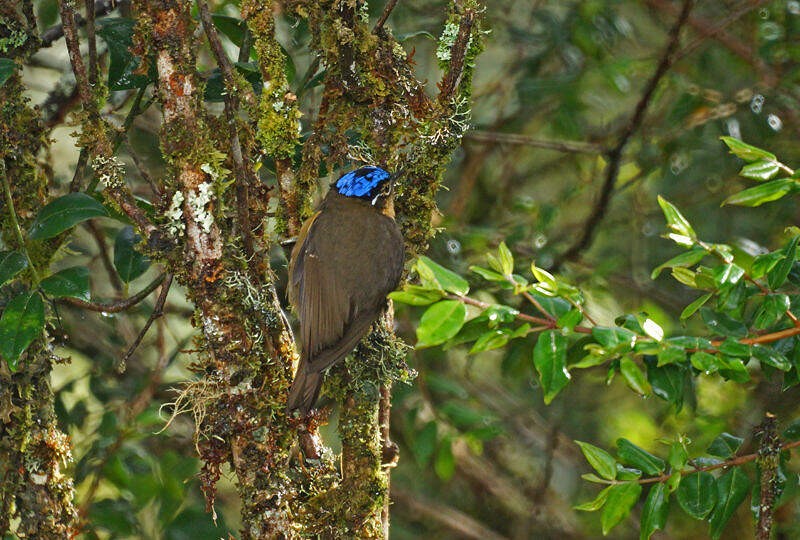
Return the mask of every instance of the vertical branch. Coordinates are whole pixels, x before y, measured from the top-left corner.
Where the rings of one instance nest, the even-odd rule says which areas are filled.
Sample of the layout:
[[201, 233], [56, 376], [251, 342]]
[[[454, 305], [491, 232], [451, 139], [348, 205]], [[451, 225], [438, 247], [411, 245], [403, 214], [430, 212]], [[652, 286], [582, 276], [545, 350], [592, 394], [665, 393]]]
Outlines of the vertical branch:
[[301, 114], [297, 105], [297, 96], [290, 91], [285, 71], [285, 56], [275, 36], [275, 24], [272, 11], [274, 2], [262, 2], [255, 0], [243, 0], [241, 10], [253, 39], [253, 45], [258, 54], [259, 64], [264, 87], [258, 107], [256, 137], [265, 156], [274, 158], [277, 182], [281, 203], [279, 207], [279, 228], [294, 236], [299, 232], [302, 221], [309, 213], [308, 185], [298, 185], [293, 168], [292, 159], [299, 141], [300, 125], [299, 121]]

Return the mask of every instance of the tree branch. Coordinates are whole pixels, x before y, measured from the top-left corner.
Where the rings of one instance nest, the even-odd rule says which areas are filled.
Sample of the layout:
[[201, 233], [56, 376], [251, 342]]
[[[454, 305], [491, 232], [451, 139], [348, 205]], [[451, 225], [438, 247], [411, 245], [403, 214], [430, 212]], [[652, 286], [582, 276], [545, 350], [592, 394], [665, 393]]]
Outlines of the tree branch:
[[680, 32], [686, 23], [695, 0], [684, 0], [679, 17], [669, 32], [669, 39], [660, 60], [654, 73], [646, 85], [630, 119], [623, 129], [616, 144], [607, 154], [608, 162], [604, 181], [598, 199], [584, 225], [582, 234], [576, 242], [555, 260], [552, 268], [557, 271], [564, 262], [575, 258], [590, 245], [594, 238], [595, 231], [606, 214], [619, 172], [624, 151], [631, 137], [640, 127], [644, 118], [658, 84], [672, 66], [679, 44]]
[[464, 136], [465, 138], [477, 141], [495, 143], [503, 143], [515, 145], [522, 145], [568, 153], [578, 153], [595, 154], [604, 153], [605, 149], [601, 145], [592, 143], [588, 143], [577, 141], [563, 141], [542, 139], [520, 134], [505, 133], [477, 130], [468, 131]]
[[118, 313], [131, 308], [143, 300], [159, 286], [165, 279], [168, 274], [161, 274], [143, 289], [138, 293], [126, 299], [115, 302], [104, 304], [89, 302], [75, 298], [69, 297], [61, 299], [64, 302], [76, 307], [96, 312], [107, 313]]

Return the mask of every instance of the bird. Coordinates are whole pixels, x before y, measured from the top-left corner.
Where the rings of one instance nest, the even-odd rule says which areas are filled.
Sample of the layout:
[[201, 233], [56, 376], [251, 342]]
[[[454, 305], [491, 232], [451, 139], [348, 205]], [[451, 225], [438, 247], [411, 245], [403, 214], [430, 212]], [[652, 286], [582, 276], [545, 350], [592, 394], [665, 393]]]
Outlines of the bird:
[[330, 187], [317, 212], [303, 224], [290, 258], [288, 292], [289, 300], [299, 319], [300, 360], [287, 400], [287, 411], [291, 416], [297, 411], [306, 417], [317, 402], [325, 370], [345, 358], [365, 335], [387, 306], [387, 295], [398, 287], [402, 275], [405, 255], [403, 236], [394, 218], [393, 188], [396, 177], [378, 166], [365, 166], [341, 175]]

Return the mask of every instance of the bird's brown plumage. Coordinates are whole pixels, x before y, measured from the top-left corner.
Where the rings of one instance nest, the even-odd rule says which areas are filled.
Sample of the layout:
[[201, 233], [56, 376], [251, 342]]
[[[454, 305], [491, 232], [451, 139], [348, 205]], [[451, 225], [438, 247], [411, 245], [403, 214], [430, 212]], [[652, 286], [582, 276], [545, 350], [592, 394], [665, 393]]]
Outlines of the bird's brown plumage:
[[404, 257], [403, 239], [391, 211], [391, 201], [384, 201], [388, 206], [373, 206], [368, 200], [342, 196], [332, 189], [323, 202], [319, 212], [305, 224], [293, 251], [289, 268], [289, 297], [300, 321], [299, 341], [301, 349], [301, 358], [287, 403], [288, 411], [299, 410], [305, 415], [313, 406], [320, 390], [323, 371], [346, 356], [366, 333], [385, 307], [387, 294], [396, 288], [401, 277]]

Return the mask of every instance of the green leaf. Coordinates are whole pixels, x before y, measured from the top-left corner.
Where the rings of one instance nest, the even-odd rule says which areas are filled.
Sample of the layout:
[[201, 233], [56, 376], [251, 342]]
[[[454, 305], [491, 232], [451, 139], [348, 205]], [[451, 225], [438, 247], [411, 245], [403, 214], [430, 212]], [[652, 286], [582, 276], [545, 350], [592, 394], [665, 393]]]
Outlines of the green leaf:
[[22, 253], [18, 251], [4, 251], [0, 253], [0, 287], [18, 274], [28, 266], [28, 262], [26, 256]]
[[643, 506], [640, 522], [640, 540], [648, 540], [656, 530], [663, 530], [665, 526], [669, 510], [669, 497], [665, 483], [657, 483], [650, 488], [648, 495]]
[[575, 510], [584, 511], [590, 511], [588, 512], [596, 511], [603, 507], [607, 500], [610, 491], [613, 486], [609, 486], [601, 491], [596, 497], [596, 498], [591, 501], [575, 506], [574, 507]]
[[766, 329], [773, 325], [786, 316], [786, 312], [790, 309], [790, 300], [787, 294], [770, 294], [765, 297], [763, 302], [757, 311], [754, 318], [753, 326], [758, 329]]
[[142, 240], [141, 236], [135, 233], [132, 226], [126, 226], [121, 229], [116, 236], [114, 248], [114, 265], [120, 278], [123, 282], [128, 283], [140, 276], [149, 268], [151, 262], [149, 258], [137, 251], [136, 247]]
[[751, 266], [750, 275], [753, 279], [757, 279], [763, 276], [775, 266], [779, 261], [785, 257], [785, 255], [781, 249], [780, 251], [772, 252], [759, 255], [755, 258]]
[[48, 297], [57, 298], [72, 297], [87, 301], [90, 299], [89, 280], [89, 269], [84, 266], [78, 266], [65, 269], [44, 279], [40, 284], [42, 290]]
[[751, 207], [757, 207], [764, 203], [776, 200], [797, 189], [798, 185], [795, 179], [789, 178], [781, 178], [764, 183], [744, 190], [734, 194], [724, 200], [722, 205], [735, 205]]
[[655, 362], [651, 360], [647, 363], [647, 376], [651, 386], [655, 395], [675, 405], [679, 411], [682, 407], [684, 396], [684, 386], [683, 382], [684, 374], [682, 369], [675, 365], [669, 365], [657, 367]]
[[416, 269], [424, 283], [429, 282], [437, 284], [439, 288], [460, 296], [466, 295], [469, 291], [469, 286], [466, 280], [454, 272], [442, 266], [425, 256], [420, 256], [415, 265]]
[[697, 274], [693, 271], [686, 268], [678, 267], [674, 267], [671, 271], [672, 277], [677, 281], [691, 288], [704, 288], [697, 284]]
[[650, 392], [650, 387], [643, 372], [633, 359], [626, 355], [620, 359], [620, 371], [629, 387], [640, 395], [648, 395]]
[[737, 283], [741, 279], [744, 274], [744, 269], [734, 264], [725, 264], [714, 268], [712, 273], [715, 283], [718, 287], [729, 284], [732, 285]]
[[737, 338], [745, 337], [748, 331], [746, 325], [742, 322], [727, 315], [705, 307], [700, 309], [701, 316], [708, 329], [714, 334], [720, 334]]
[[792, 421], [785, 429], [782, 434], [782, 438], [792, 441], [800, 440], [800, 418], [799, 418]]
[[142, 74], [138, 72], [141, 62], [140, 58], [131, 53], [133, 42], [133, 34], [136, 20], [128, 18], [104, 18], [97, 21], [97, 34], [107, 43], [110, 59], [108, 73], [108, 86], [110, 90], [122, 90], [145, 87], [151, 82], [155, 80], [156, 74], [154, 61], [151, 65], [147, 74]]
[[427, 423], [424, 427], [415, 434], [413, 440], [411, 447], [412, 452], [417, 463], [422, 468], [426, 468], [434, 454], [437, 442], [437, 425], [435, 420]]
[[416, 332], [418, 341], [416, 347], [423, 348], [438, 345], [455, 336], [464, 324], [467, 314], [466, 306], [461, 302], [453, 300], [444, 300], [431, 305], [423, 314]]
[[735, 436], [726, 432], [724, 432], [713, 440], [706, 452], [710, 455], [726, 459], [732, 457], [738, 450], [744, 442], [743, 438]]
[[664, 472], [666, 465], [664, 460], [650, 453], [634, 444], [626, 438], [619, 438], [616, 443], [618, 456], [623, 463], [639, 469], [648, 475], [653, 476], [659, 475]]
[[717, 357], [704, 351], [699, 351], [691, 354], [691, 363], [693, 367], [701, 372], [708, 374], [716, 372], [718, 369]]
[[624, 328], [616, 327], [606, 327], [596, 326], [592, 328], [592, 337], [606, 349], [612, 349], [629, 350], [633, 348], [636, 340], [636, 334], [633, 332]]
[[717, 499], [717, 490], [716, 481], [713, 475], [707, 472], [698, 472], [687, 476], [683, 478], [676, 492], [678, 502], [685, 512], [696, 519], [703, 520], [709, 515], [716, 505]]
[[[228, 93], [222, 73], [219, 68], [214, 68], [205, 82], [204, 95], [204, 100], [210, 102], [222, 102]], [[252, 87], [256, 92], [260, 91], [262, 84], [261, 73], [256, 63], [252, 62], [234, 62], [233, 64], [236, 69]]]
[[535, 367], [540, 377], [540, 381], [544, 394], [545, 404], [549, 404], [553, 399], [569, 382], [570, 375], [566, 367], [567, 338], [559, 332], [551, 330], [542, 333], [537, 340], [533, 353], [533, 359]]
[[225, 15], [215, 13], [210, 16], [214, 25], [218, 30], [231, 40], [232, 43], [238, 47], [242, 47], [244, 33], [247, 28], [246, 23], [241, 19]]
[[485, 279], [489, 281], [496, 282], [505, 282], [506, 278], [501, 274], [492, 270], [477, 266], [473, 265], [468, 268], [473, 272], [476, 273]]
[[605, 535], [630, 514], [631, 510], [638, 500], [642, 490], [642, 486], [635, 482], [631, 482], [612, 486], [606, 500], [601, 517], [601, 525], [603, 534]]
[[513, 274], [514, 264], [514, 260], [513, 255], [510, 250], [505, 243], [506, 242], [501, 242], [498, 248], [498, 256], [501, 270], [502, 274], [507, 276]]
[[777, 162], [770, 160], [759, 160], [744, 166], [739, 173], [743, 177], [758, 181], [766, 181], [775, 177], [780, 171], [780, 167]]
[[754, 357], [760, 361], [762, 365], [769, 365], [781, 371], [789, 371], [792, 367], [792, 363], [782, 354], [773, 348], [772, 347], [757, 345], [753, 345], [751, 349]]
[[441, 443], [437, 452], [434, 464], [434, 470], [439, 478], [445, 481], [451, 479], [455, 471], [455, 461], [452, 449], [452, 442], [449, 438], [445, 438]]
[[657, 354], [657, 367], [659, 367], [671, 364], [681, 364], [685, 361], [686, 353], [683, 348], [670, 346], [660, 348]]
[[469, 352], [469, 354], [474, 354], [480, 352], [496, 349], [505, 346], [508, 342], [510, 338], [509, 334], [503, 330], [493, 329], [483, 334], [478, 338]]
[[15, 72], [17, 67], [15, 62], [8, 58], [0, 58], [0, 87], [2, 87], [5, 83], [13, 74]]
[[710, 535], [715, 540], [719, 539], [727, 523], [737, 508], [743, 501], [746, 497], [750, 489], [750, 480], [740, 466], [732, 469], [717, 480], [717, 504], [710, 518]]
[[727, 145], [731, 152], [731, 153], [748, 162], [753, 162], [761, 160], [773, 161], [777, 161], [777, 158], [774, 154], [748, 144], [736, 138], [727, 136], [723, 136], [719, 138]]
[[720, 375], [725, 379], [741, 383], [746, 382], [750, 380], [750, 375], [745, 364], [739, 359], [723, 355], [718, 358], [718, 366]]
[[698, 263], [708, 254], [706, 250], [702, 248], [696, 248], [680, 254], [668, 260], [654, 269], [651, 274], [651, 279], [656, 279], [664, 269], [678, 267], [690, 267]]
[[659, 195], [658, 198], [658, 202], [661, 207], [666, 219], [668, 228], [678, 235], [685, 237], [693, 241], [696, 240], [696, 234], [691, 225], [675, 206]]
[[572, 331], [576, 325], [578, 325], [583, 319], [583, 314], [580, 310], [576, 309], [572, 309], [557, 319], [556, 323], [559, 328], [569, 331]]
[[578, 444], [588, 462], [601, 477], [608, 480], [612, 480], [616, 478], [617, 471], [615, 459], [606, 451], [589, 443], [576, 440], [575, 443]]
[[720, 344], [718, 348], [719, 352], [725, 355], [741, 358], [749, 358], [752, 354], [752, 345], [741, 343], [732, 338], [728, 338]]
[[390, 293], [388, 297], [394, 301], [410, 305], [422, 306], [429, 305], [442, 299], [444, 294], [440, 289], [431, 289], [416, 285], [406, 284], [402, 290]]
[[27, 348], [44, 330], [44, 306], [41, 296], [35, 292], [26, 292], [16, 296], [7, 304], [0, 318], [0, 354], [6, 361], [11, 371], [16, 371], [20, 357]]
[[688, 455], [683, 438], [671, 443], [668, 458], [668, 462], [672, 471], [680, 477], [680, 471], [682, 471], [688, 461]]
[[785, 257], [777, 262], [777, 264], [767, 273], [769, 286], [773, 290], [779, 288], [785, 281], [796, 259], [796, 251], [798, 240], [800, 236], [794, 236], [784, 250]]
[[58, 198], [48, 204], [39, 211], [30, 228], [29, 235], [30, 239], [42, 240], [54, 237], [77, 224], [89, 219], [97, 217], [104, 217], [108, 215], [107, 210], [95, 199], [83, 193], [75, 192]]

